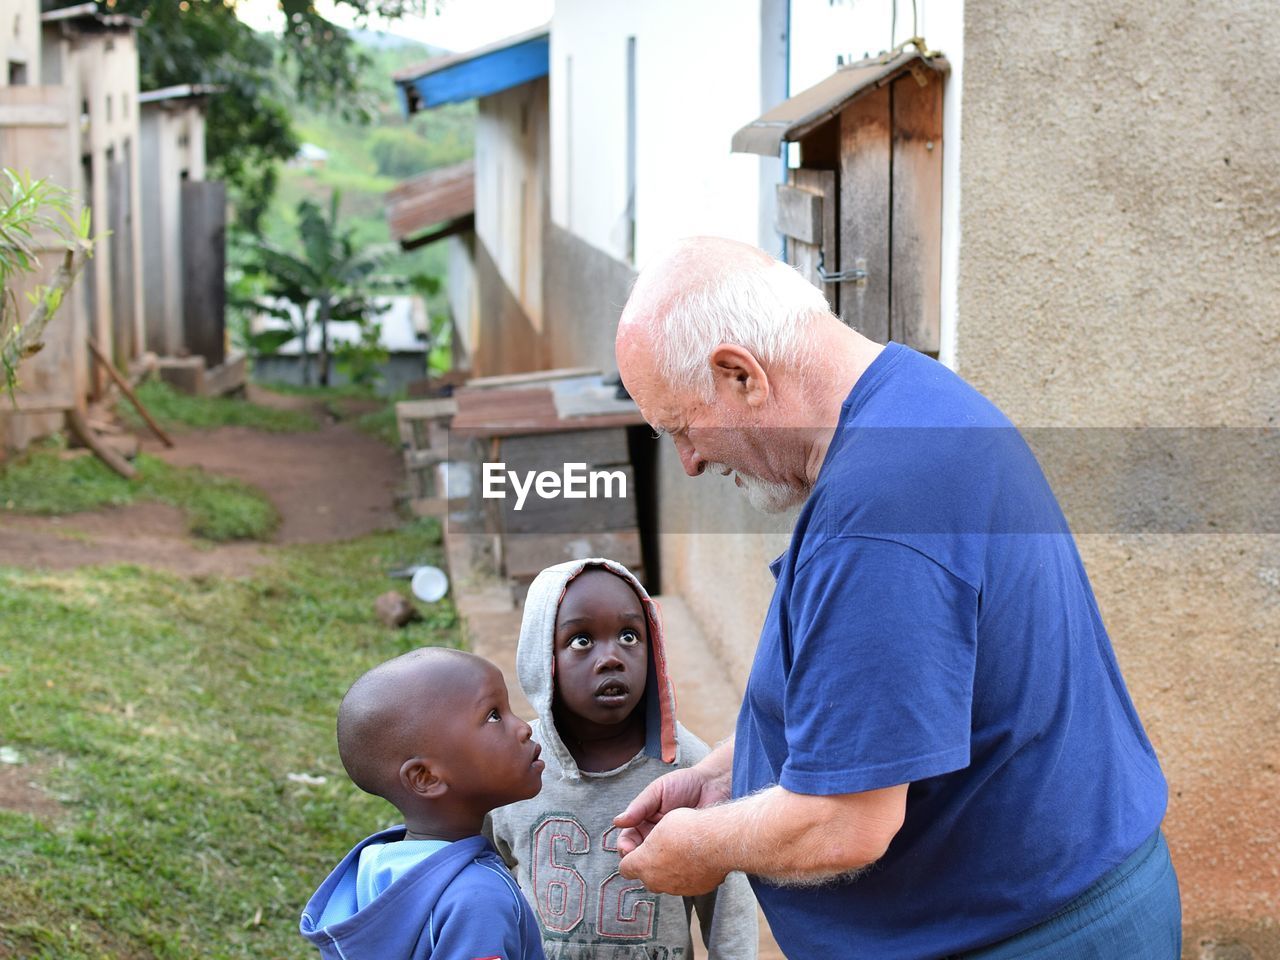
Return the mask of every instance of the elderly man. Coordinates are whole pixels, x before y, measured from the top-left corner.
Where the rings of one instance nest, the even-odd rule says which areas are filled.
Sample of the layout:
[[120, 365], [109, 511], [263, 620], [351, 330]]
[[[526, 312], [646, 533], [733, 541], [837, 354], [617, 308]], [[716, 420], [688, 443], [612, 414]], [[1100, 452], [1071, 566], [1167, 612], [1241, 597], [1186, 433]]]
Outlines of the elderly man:
[[776, 583], [734, 737], [697, 766], [655, 781], [619, 816], [621, 872], [656, 891], [694, 895], [711, 889], [733, 869], [748, 872], [783, 952], [794, 958], [1095, 958], [1177, 960], [1181, 936], [1177, 883], [1159, 827], [1167, 801], [1166, 781], [1127, 693], [1073, 540], [1034, 458], [1002, 413], [947, 368], [896, 343], [881, 347], [844, 326], [800, 275], [752, 246], [700, 237], [680, 243], [643, 271], [620, 319], [616, 349], [621, 375], [649, 424], [671, 436], [687, 474], [729, 473], [757, 507], [775, 512], [802, 504], [787, 551], [771, 565]]

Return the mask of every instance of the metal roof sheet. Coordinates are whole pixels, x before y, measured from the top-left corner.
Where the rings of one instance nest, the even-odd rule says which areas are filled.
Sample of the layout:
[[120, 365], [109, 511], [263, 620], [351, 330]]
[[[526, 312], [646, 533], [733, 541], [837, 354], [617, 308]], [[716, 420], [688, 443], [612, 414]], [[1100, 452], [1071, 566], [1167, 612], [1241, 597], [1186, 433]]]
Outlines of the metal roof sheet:
[[817, 84], [779, 104], [735, 133], [732, 140], [731, 151], [777, 157], [783, 143], [797, 140], [833, 118], [852, 100], [891, 81], [907, 71], [926, 70], [945, 75], [949, 70], [949, 63], [940, 55], [927, 56], [918, 50], [914, 49], [887, 56], [872, 58], [844, 66]]
[[438, 57], [417, 66], [404, 69], [393, 74], [406, 113], [489, 95], [546, 75], [549, 71], [549, 27], [545, 25], [470, 51]]
[[475, 208], [475, 178], [474, 161], [467, 161], [460, 164], [427, 172], [401, 182], [385, 195], [387, 220], [393, 239], [399, 242], [412, 237], [432, 225], [457, 219], [473, 213]]

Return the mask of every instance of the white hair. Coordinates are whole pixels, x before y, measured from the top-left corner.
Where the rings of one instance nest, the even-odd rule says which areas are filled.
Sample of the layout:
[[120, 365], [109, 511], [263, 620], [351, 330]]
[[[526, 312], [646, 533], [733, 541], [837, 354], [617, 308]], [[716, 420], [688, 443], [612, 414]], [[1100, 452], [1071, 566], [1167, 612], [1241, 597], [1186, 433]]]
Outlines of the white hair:
[[[748, 350], [764, 365], [795, 362], [806, 354], [808, 343], [807, 331], [815, 319], [831, 311], [823, 294], [789, 265], [763, 256], [739, 258], [714, 270], [700, 271], [686, 284], [672, 284], [656, 310], [650, 303], [640, 309], [654, 330], [654, 360], [664, 381], [674, 387], [691, 387], [709, 398], [712, 392], [712, 374], [707, 362], [710, 352], [721, 343], [735, 344]], [[636, 314], [626, 310], [621, 322], [625, 324], [640, 319]], [[643, 272], [637, 282], [637, 292], [646, 285]], [[659, 282], [666, 286], [668, 279], [665, 275]]]

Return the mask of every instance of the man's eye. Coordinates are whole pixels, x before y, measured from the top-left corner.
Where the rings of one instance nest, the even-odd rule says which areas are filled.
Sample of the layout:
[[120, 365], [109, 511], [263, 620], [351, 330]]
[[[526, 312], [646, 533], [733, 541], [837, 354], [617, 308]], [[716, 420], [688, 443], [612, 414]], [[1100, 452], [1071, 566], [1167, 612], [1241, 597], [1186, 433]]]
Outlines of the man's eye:
[[627, 646], [632, 646], [640, 642], [640, 636], [636, 631], [628, 630], [622, 633], [619, 638], [620, 643]]
[[493, 708], [486, 717], [486, 722], [501, 722], [501, 714], [499, 708]]
[[577, 635], [570, 639], [568, 644], [569, 648], [577, 650], [584, 650], [590, 647], [592, 643], [591, 639], [584, 635]]

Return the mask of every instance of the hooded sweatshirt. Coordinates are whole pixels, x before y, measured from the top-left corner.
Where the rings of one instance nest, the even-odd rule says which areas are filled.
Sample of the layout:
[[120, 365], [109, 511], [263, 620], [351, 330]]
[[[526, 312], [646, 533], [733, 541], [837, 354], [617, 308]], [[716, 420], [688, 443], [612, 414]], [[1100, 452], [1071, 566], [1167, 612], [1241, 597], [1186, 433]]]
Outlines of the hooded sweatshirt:
[[300, 932], [319, 949], [323, 960], [532, 960], [543, 960], [538, 922], [488, 840], [480, 835], [453, 842], [403, 871], [373, 900], [358, 906], [361, 851], [371, 846], [404, 840], [404, 826], [379, 832], [362, 841], [341, 861], [308, 902], [301, 919]]
[[[695, 907], [711, 960], [754, 960], [757, 954], [758, 926], [755, 900], [744, 874], [731, 874], [717, 890], [697, 898], [654, 894], [618, 873], [617, 829], [611, 822], [652, 780], [677, 768], [692, 766], [708, 753], [708, 747], [675, 720], [675, 697], [668, 675], [659, 611], [637, 579], [623, 566], [601, 558], [562, 563], [542, 571], [531, 586], [526, 599], [517, 656], [517, 670], [521, 686], [538, 716], [532, 725], [546, 765], [542, 790], [536, 797], [491, 811], [485, 827], [541, 921], [547, 960], [687, 960], [693, 956], [690, 928], [691, 912]], [[649, 661], [644, 704], [647, 742], [643, 750], [620, 768], [600, 773], [580, 770], [558, 732], [552, 715], [554, 632], [559, 605], [571, 580], [588, 567], [603, 567], [623, 578], [638, 595], [647, 620]]]

